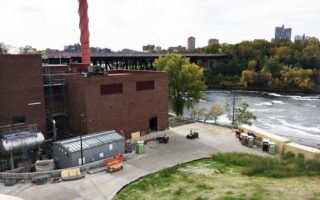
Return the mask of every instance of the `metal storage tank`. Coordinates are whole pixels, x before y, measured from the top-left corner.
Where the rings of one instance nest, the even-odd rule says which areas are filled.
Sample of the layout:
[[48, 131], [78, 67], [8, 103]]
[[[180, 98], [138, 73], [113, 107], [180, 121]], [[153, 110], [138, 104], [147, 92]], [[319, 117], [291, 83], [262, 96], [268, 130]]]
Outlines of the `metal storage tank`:
[[[113, 156], [118, 153], [125, 153], [125, 138], [116, 132], [117, 131], [111, 130], [113, 131], [104, 131], [82, 136], [83, 156], [83, 164], [87, 164], [95, 161], [104, 159]], [[57, 163], [57, 168], [66, 168], [81, 165], [81, 150], [80, 137], [75, 137], [69, 139], [58, 141], [53, 143], [53, 148], [54, 158]]]

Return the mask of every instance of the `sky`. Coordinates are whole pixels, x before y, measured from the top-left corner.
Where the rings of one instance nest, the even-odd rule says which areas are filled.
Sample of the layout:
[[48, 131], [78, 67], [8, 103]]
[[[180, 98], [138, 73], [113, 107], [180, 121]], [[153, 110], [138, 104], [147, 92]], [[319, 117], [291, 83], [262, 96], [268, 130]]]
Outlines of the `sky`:
[[[320, 0], [314, 0], [88, 0], [89, 10], [90, 45], [110, 48], [115, 51], [125, 48], [141, 51], [143, 45], [152, 44], [166, 48], [179, 45], [187, 46], [187, 38], [193, 35], [196, 39], [196, 47], [206, 46], [209, 38], [217, 38], [222, 43], [237, 43], [245, 40], [262, 39], [271, 40], [274, 36], [275, 26], [283, 25], [292, 28], [292, 37], [304, 34], [320, 38]], [[79, 43], [80, 37], [78, 9], [78, 0], [0, 0], [0, 42], [18, 47], [30, 45], [39, 50], [49, 48], [62, 49], [66, 45]]]

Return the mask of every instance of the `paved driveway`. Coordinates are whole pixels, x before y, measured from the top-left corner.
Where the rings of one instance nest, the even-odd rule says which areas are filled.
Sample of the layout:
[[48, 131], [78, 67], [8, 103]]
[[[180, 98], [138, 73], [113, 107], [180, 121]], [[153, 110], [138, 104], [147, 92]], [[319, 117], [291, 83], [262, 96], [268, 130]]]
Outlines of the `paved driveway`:
[[[38, 186], [30, 183], [19, 183], [12, 187], [6, 187], [0, 182], [0, 193], [17, 196], [26, 200], [49, 200], [53, 199], [58, 200], [63, 199], [76, 200], [89, 199], [95, 200], [110, 199], [125, 185], [143, 176], [177, 164], [209, 156], [211, 154], [217, 152], [230, 152], [234, 151], [251, 153], [259, 155], [267, 155], [258, 151], [242, 146], [234, 136], [230, 129], [199, 123], [194, 123], [172, 128], [164, 132], [170, 136], [169, 144], [159, 144], [154, 141], [148, 143], [145, 148], [146, 152], [144, 154], [136, 155], [134, 159], [127, 161], [123, 170], [114, 174], [110, 174], [103, 172], [92, 175], [87, 175], [84, 179], [67, 182], [63, 182], [55, 184], [47, 183], [48, 184]], [[198, 129], [200, 138], [193, 140], [188, 140], [184, 137], [189, 132], [190, 128], [194, 128]]]

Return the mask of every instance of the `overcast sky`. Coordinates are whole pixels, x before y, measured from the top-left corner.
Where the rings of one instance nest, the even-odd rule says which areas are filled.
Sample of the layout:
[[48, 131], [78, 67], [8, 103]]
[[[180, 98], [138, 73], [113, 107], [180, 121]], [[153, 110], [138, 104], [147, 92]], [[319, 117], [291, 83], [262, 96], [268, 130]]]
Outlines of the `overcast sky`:
[[[165, 48], [179, 45], [186, 46], [188, 36], [196, 37], [196, 47], [205, 46], [209, 38], [218, 38], [220, 42], [235, 43], [245, 40], [262, 39], [270, 40], [274, 35], [275, 26], [284, 25], [293, 29], [292, 36], [305, 33], [310, 36], [320, 37], [320, 0], [88, 0], [89, 10], [90, 46], [108, 47], [115, 51], [127, 48], [141, 51], [142, 45], [151, 44]], [[17, 46], [30, 45], [38, 49], [53, 48], [63, 49], [63, 45], [78, 43], [80, 35], [79, 27], [78, 4], [78, 0], [0, 0], [0, 42]]]

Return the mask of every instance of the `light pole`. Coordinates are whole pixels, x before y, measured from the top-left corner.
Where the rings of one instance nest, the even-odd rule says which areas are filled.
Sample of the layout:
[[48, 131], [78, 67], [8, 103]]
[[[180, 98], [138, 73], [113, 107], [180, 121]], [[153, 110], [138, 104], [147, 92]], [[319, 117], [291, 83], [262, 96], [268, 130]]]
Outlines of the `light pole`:
[[235, 126], [235, 91], [233, 91], [233, 110], [232, 121], [232, 125]]
[[82, 124], [84, 121], [83, 116], [84, 118], [84, 114], [80, 114], [81, 119], [80, 122], [81, 123], [80, 126], [80, 145], [81, 159], [81, 165], [83, 165], [83, 153], [82, 138], [82, 130], [83, 132], [82, 128]]

